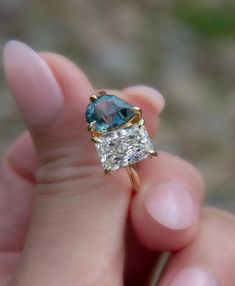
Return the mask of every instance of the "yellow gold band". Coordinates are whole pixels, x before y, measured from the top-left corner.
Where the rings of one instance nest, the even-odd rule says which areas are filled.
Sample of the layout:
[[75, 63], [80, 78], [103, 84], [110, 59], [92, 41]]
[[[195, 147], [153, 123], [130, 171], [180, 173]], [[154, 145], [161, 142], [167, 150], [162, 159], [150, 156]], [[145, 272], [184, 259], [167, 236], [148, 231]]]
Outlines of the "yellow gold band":
[[137, 172], [136, 165], [134, 164], [127, 166], [126, 169], [132, 184], [133, 193], [134, 192], [138, 192], [140, 189], [141, 184], [139, 176]]

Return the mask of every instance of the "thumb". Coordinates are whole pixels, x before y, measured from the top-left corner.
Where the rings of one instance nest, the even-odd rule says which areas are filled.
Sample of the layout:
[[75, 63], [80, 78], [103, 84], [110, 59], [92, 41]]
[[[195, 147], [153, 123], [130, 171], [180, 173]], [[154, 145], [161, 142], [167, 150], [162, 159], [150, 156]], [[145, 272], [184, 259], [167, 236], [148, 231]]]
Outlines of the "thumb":
[[93, 88], [83, 73], [68, 60], [60, 56], [52, 54], [42, 54], [45, 61], [36, 53], [24, 44], [12, 40], [6, 46], [4, 52], [5, 73], [11, 90], [33, 139], [40, 162], [40, 166], [37, 176], [38, 188], [30, 228], [18, 268], [10, 284], [12, 286], [42, 286], [98, 285], [122, 285], [122, 278], [124, 254], [124, 237], [125, 223], [130, 197], [130, 184], [126, 175], [123, 170], [111, 176], [104, 176], [93, 145], [90, 141], [84, 118], [84, 113], [89, 96], [93, 92]]

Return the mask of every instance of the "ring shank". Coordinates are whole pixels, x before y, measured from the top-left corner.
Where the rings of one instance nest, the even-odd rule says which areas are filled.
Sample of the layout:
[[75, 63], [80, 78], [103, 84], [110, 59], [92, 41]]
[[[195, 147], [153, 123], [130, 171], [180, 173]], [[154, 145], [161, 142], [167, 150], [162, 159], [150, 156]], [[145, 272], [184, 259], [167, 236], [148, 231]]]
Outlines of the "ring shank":
[[130, 164], [132, 165], [128, 165], [126, 168], [128, 174], [132, 184], [133, 192], [138, 192], [140, 189], [141, 184], [139, 176], [137, 172], [136, 165], [134, 164]]

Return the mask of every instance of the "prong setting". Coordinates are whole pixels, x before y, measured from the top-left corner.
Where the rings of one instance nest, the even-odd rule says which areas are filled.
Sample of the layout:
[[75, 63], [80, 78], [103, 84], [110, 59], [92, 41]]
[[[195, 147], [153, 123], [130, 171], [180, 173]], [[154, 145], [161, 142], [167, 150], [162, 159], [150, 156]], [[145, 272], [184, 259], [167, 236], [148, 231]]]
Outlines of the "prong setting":
[[98, 143], [102, 143], [102, 141], [99, 137], [95, 136], [92, 136], [91, 138], [93, 142]]
[[96, 100], [97, 100], [97, 98], [96, 94], [92, 94], [90, 97], [90, 101], [93, 102]]
[[111, 173], [111, 168], [106, 168], [108, 169], [104, 169], [105, 176], [106, 175], [110, 175]]
[[138, 123], [141, 128], [145, 123], [144, 119], [142, 118], [141, 118]]
[[134, 117], [129, 121], [130, 125], [131, 125], [138, 122], [142, 119], [142, 117], [141, 113], [137, 112], [138, 113], [135, 113]]
[[132, 112], [133, 110], [135, 114], [139, 114], [142, 115], [142, 109], [139, 107], [134, 106], [132, 109]]
[[150, 159], [151, 158], [153, 158], [158, 156], [158, 153], [154, 150], [149, 150], [151, 151], [148, 151]]
[[88, 131], [94, 132], [96, 123], [96, 121], [92, 121], [92, 122], [88, 124]]

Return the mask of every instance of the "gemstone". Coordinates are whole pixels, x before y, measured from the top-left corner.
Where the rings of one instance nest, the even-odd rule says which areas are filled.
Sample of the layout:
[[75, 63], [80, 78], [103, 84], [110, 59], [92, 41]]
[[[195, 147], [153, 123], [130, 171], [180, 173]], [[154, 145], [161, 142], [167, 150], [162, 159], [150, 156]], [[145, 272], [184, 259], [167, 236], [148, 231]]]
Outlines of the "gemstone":
[[133, 106], [127, 102], [113, 95], [101, 95], [103, 96], [98, 96], [96, 100], [92, 101], [88, 106], [86, 112], [86, 119], [88, 123], [96, 121], [95, 130], [103, 132], [112, 130], [121, 126], [128, 122], [134, 115], [134, 111], [132, 109]]
[[140, 126], [137, 122], [131, 126], [126, 128], [121, 128], [111, 131], [100, 138], [101, 142], [95, 144], [98, 153], [102, 164], [103, 168], [107, 170], [113, 171], [118, 169], [143, 160], [149, 157], [149, 152], [154, 150], [153, 146], [145, 126], [144, 125]]

